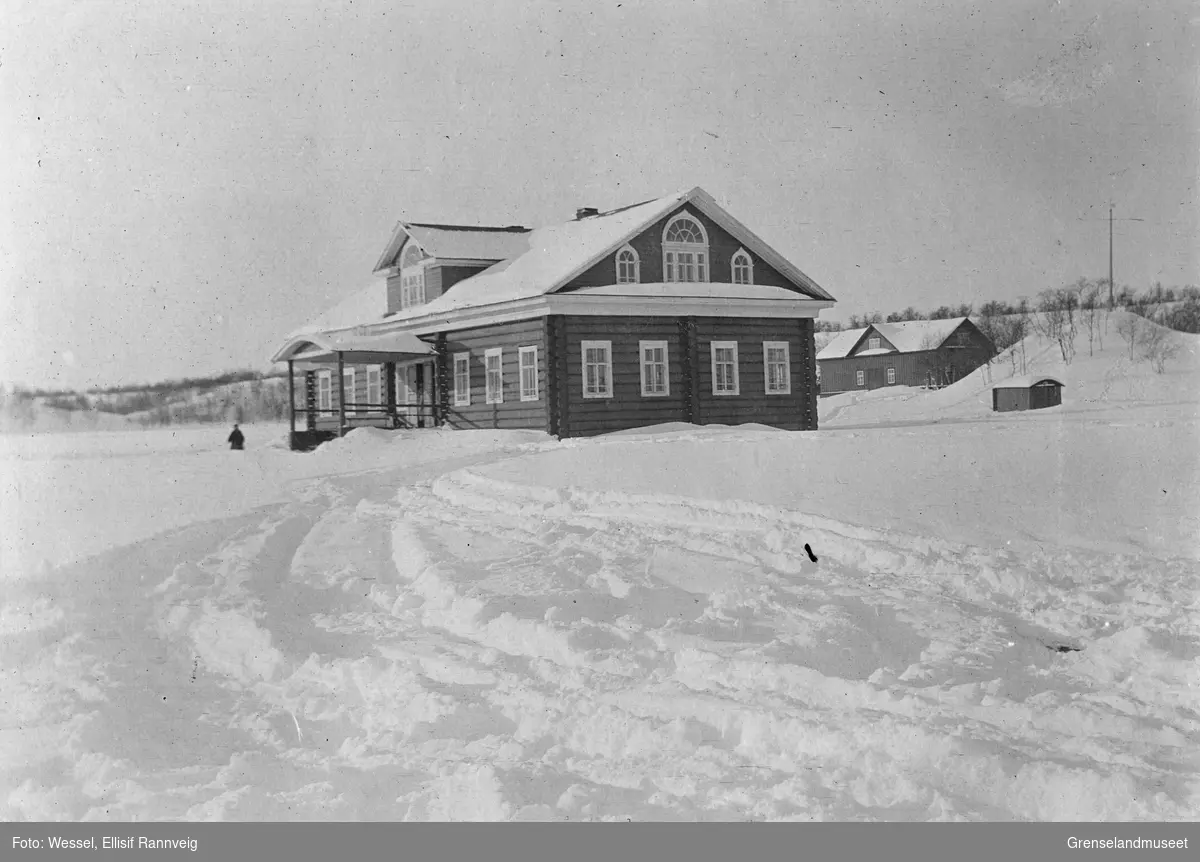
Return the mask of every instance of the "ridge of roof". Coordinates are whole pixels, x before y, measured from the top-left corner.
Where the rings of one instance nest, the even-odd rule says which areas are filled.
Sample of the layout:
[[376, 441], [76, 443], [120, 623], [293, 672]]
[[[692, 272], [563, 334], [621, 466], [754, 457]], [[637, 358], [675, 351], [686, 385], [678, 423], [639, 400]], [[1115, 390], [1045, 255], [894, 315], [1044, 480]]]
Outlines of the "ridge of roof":
[[402, 224], [413, 227], [420, 227], [440, 230], [457, 231], [497, 232], [520, 233], [526, 233], [534, 229], [520, 225], [501, 226], [472, 225], [460, 225], [436, 223], [412, 222], [403, 222]]

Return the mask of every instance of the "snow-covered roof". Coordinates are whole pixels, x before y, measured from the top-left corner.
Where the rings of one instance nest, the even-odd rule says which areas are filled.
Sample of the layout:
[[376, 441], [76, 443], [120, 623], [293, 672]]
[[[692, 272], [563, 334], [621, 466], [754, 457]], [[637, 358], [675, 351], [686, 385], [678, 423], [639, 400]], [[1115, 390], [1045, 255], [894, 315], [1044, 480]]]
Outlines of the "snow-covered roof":
[[654, 222], [682, 206], [689, 205], [706, 214], [741, 242], [755, 251], [769, 264], [798, 285], [812, 299], [832, 301], [831, 296], [717, 205], [707, 193], [698, 187], [636, 205], [537, 229], [526, 235], [528, 248], [522, 255], [500, 262], [478, 274], [456, 284], [453, 289], [424, 305], [407, 310], [397, 316], [415, 318], [434, 317], [458, 310], [534, 298], [555, 291], [585, 271]]
[[528, 248], [528, 237], [532, 229], [522, 226], [497, 227], [398, 222], [384, 251], [374, 267], [375, 273], [392, 266], [398, 253], [409, 236], [429, 255], [435, 258], [492, 262], [508, 259], [524, 253]]
[[409, 332], [393, 332], [382, 334], [372, 334], [361, 331], [357, 328], [335, 332], [315, 332], [298, 334], [288, 339], [284, 345], [272, 358], [273, 362], [290, 360], [318, 362], [332, 358], [338, 353], [349, 354], [351, 361], [356, 356], [365, 361], [369, 354], [378, 354], [420, 356], [432, 354], [434, 348]]
[[[894, 352], [908, 353], [934, 349], [942, 344], [967, 318], [960, 317], [940, 320], [929, 320], [874, 324], [870, 327], [848, 330], [841, 333], [816, 355], [818, 360], [844, 358], [849, 356], [868, 329], [873, 329], [896, 348]], [[874, 355], [893, 352], [885, 349], [860, 352], [856, 355]]]
[[[475, 229], [443, 225], [399, 224], [375, 271], [386, 270], [405, 240], [411, 236], [435, 257], [477, 259], [485, 253], [510, 255], [477, 274], [456, 283], [450, 290], [427, 303], [387, 314], [387, 285], [382, 279], [300, 328], [292, 336], [380, 323], [423, 325], [435, 320], [447, 323], [461, 312], [533, 299], [555, 292], [657, 221], [684, 206], [704, 214], [796, 286], [798, 291], [761, 286], [738, 285], [736, 299], [782, 299], [833, 303], [833, 297], [719, 206], [704, 190], [698, 187], [649, 201], [538, 229]], [[641, 297], [734, 298], [731, 285], [714, 284], [666, 285], [620, 286], [621, 291], [603, 295], [635, 295]]]
[[997, 389], [1018, 388], [1029, 388], [1039, 383], [1049, 381], [1061, 386], [1065, 385], [1062, 381], [1054, 377], [1047, 375], [1036, 375], [1031, 375], [1015, 376], [994, 384], [993, 388]]
[[874, 328], [895, 347], [898, 352], [905, 353], [931, 349], [940, 345], [968, 318], [960, 317], [951, 319], [914, 321], [876, 324]]
[[865, 332], [866, 328], [855, 329], [842, 331], [817, 353], [817, 360], [840, 358], [847, 356]]
[[452, 226], [413, 224], [408, 227], [410, 233], [426, 253], [438, 258], [495, 261], [507, 259], [523, 253], [528, 249], [528, 239], [531, 229], [523, 227], [505, 228], [467, 228]]
[[289, 333], [286, 337], [289, 340], [298, 335], [339, 330], [380, 321], [387, 314], [387, 281], [373, 278], [370, 284], [347, 297], [341, 302]]

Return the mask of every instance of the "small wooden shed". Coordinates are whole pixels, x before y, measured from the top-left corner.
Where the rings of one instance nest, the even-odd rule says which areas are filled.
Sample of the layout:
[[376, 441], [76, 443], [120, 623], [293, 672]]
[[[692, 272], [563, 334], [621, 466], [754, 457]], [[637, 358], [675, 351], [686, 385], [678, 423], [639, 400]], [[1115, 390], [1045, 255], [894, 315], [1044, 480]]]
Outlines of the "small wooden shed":
[[993, 386], [993, 411], [998, 412], [1039, 409], [1061, 405], [1063, 382], [1048, 376], [1033, 375], [1011, 378]]

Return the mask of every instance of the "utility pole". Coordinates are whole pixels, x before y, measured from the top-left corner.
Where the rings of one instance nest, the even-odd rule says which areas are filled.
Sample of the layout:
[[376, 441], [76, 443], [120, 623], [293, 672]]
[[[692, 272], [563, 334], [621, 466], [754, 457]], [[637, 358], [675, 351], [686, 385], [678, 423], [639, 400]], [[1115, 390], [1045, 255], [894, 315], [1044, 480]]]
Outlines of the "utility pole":
[[[1110, 210], [1108, 219], [1109, 225], [1109, 286], [1110, 290], [1109, 303], [1109, 310], [1115, 309], [1115, 281], [1113, 261], [1114, 257], [1114, 223], [1116, 220], [1125, 221], [1145, 221], [1141, 218], [1131, 217], [1119, 219], [1114, 219], [1114, 210], [1115, 204], [1110, 201], [1109, 210]], [[1088, 221], [1092, 219], [1079, 219], [1082, 221]]]
[[1114, 292], [1113, 257], [1113, 205], [1110, 201], [1109, 227], [1110, 231], [1109, 256], [1109, 283], [1110, 289], [1109, 310], [1112, 311], [1115, 305]]

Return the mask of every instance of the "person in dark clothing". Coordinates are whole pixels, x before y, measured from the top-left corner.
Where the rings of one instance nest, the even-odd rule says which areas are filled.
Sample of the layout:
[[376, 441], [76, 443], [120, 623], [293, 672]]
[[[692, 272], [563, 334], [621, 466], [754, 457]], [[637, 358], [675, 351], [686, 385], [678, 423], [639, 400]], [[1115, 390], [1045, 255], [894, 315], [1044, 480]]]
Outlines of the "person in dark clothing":
[[228, 438], [232, 450], [242, 450], [244, 442], [244, 435], [239, 429], [238, 425], [235, 423], [232, 431]]

